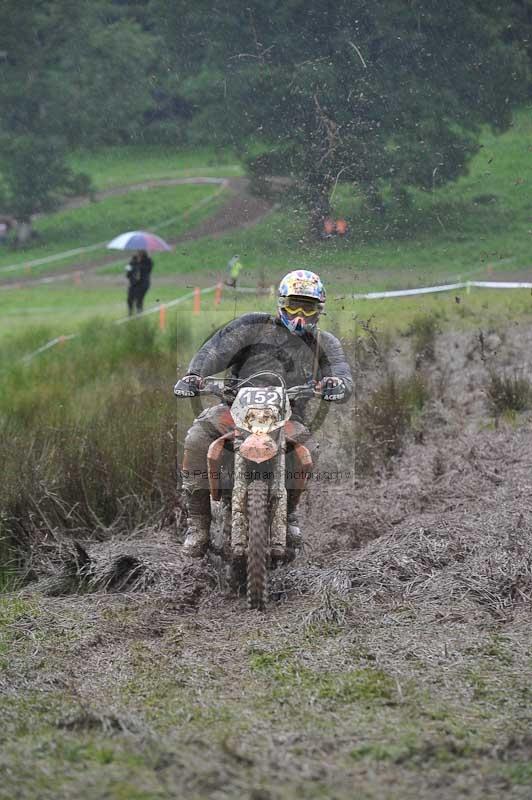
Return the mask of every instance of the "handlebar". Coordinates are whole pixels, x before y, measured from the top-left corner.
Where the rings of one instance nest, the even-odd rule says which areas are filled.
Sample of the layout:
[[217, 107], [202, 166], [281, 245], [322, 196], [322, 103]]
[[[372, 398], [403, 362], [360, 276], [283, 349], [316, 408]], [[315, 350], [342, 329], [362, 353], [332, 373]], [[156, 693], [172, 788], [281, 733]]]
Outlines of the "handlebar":
[[316, 388], [317, 384], [318, 383], [314, 382], [311, 384], [307, 384], [291, 387], [287, 389], [287, 394], [290, 399], [308, 398], [315, 397], [321, 397], [321, 391]]
[[200, 395], [210, 395], [218, 397], [223, 398], [225, 394], [229, 394], [229, 387], [220, 387], [214, 384], [210, 384], [200, 389], [198, 393]]
[[[207, 383], [199, 390], [199, 395], [209, 395], [218, 397], [222, 399], [234, 399], [236, 395], [241, 387], [242, 381], [236, 382], [232, 378], [227, 381], [220, 379], [214, 379], [206, 378]], [[286, 389], [286, 394], [290, 400], [305, 399], [310, 399], [313, 397], [321, 397], [321, 391], [316, 388], [316, 382], [313, 384], [307, 384], [299, 385]]]

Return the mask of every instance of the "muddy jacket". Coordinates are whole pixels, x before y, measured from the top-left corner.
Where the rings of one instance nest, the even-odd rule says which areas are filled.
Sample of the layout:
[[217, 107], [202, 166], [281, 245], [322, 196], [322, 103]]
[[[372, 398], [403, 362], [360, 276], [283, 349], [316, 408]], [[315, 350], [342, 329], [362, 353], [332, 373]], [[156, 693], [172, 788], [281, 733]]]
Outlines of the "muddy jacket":
[[[254, 312], [246, 314], [234, 320], [214, 334], [200, 349], [190, 363], [188, 373], [204, 377], [228, 370], [232, 377], [245, 378], [262, 371], [272, 371], [285, 379], [288, 387], [305, 384], [312, 378], [318, 380], [329, 375], [340, 378], [346, 383], [346, 400], [352, 392], [352, 380], [350, 368], [338, 339], [329, 332], [320, 331], [319, 336], [307, 331], [303, 336], [291, 334], [279, 319], [267, 313]], [[304, 404], [298, 404], [298, 408], [293, 411], [302, 417]]]

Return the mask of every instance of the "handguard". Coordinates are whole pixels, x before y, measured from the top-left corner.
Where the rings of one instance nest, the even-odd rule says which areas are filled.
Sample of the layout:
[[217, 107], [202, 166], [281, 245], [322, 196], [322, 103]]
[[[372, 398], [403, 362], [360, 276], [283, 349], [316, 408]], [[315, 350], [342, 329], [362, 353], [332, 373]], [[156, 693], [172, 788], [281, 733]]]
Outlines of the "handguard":
[[192, 374], [190, 375], [186, 375], [177, 382], [174, 387], [174, 395], [177, 397], [182, 397], [189, 398], [198, 396], [202, 387], [203, 382], [201, 377], [197, 375]]
[[346, 386], [344, 382], [341, 378], [333, 377], [325, 377], [320, 381], [321, 392], [321, 396], [324, 401], [333, 402], [338, 402], [344, 400], [346, 395]]

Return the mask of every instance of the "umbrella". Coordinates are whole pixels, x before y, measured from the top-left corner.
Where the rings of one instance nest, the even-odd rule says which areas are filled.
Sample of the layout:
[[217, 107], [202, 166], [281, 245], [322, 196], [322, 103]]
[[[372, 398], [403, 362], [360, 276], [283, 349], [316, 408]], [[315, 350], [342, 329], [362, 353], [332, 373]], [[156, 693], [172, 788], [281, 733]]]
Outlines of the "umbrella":
[[106, 245], [108, 249], [129, 250], [162, 251], [169, 251], [173, 248], [161, 238], [153, 233], [142, 231], [129, 231], [116, 237]]

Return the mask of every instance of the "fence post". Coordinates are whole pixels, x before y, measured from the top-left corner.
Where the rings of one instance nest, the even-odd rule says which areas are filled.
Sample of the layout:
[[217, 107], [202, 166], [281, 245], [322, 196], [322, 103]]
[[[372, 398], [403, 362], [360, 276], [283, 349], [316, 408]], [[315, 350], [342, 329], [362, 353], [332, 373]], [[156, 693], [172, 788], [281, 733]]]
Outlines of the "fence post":
[[199, 315], [201, 311], [201, 291], [199, 287], [195, 287], [194, 291], [193, 306], [193, 315]]
[[165, 304], [161, 304], [159, 310], [159, 330], [164, 331], [166, 327], [166, 308]]

